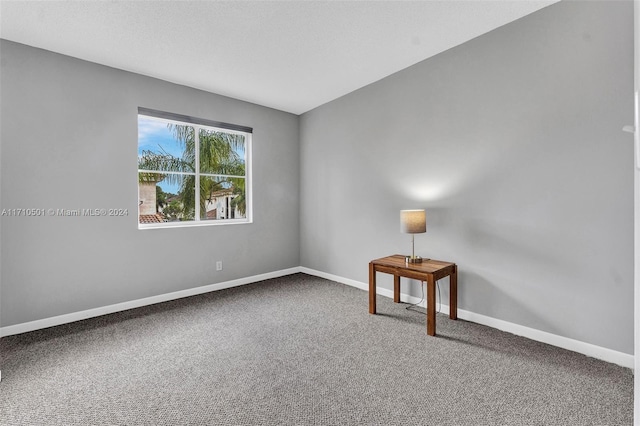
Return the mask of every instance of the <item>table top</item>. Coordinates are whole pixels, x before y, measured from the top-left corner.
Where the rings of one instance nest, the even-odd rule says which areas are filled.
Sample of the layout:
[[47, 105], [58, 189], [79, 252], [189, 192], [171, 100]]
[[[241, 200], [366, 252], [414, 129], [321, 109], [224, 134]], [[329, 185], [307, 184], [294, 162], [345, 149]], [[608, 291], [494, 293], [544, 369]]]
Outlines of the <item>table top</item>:
[[405, 255], [393, 255], [386, 257], [373, 260], [369, 263], [376, 265], [400, 268], [407, 270], [412, 270], [418, 272], [431, 273], [435, 273], [448, 268], [455, 267], [455, 263], [442, 261], [431, 259], [424, 259], [422, 263], [405, 263]]

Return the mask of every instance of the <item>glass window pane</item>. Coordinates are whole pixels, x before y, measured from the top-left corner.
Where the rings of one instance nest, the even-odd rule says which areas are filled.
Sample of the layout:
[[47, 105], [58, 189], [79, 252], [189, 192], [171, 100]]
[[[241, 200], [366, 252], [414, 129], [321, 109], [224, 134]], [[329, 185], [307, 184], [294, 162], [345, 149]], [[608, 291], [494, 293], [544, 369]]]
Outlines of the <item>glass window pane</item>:
[[194, 220], [195, 194], [195, 175], [187, 175], [167, 173], [151, 173], [139, 172], [139, 181], [138, 185], [139, 193], [139, 223], [157, 223]]
[[212, 223], [218, 220], [233, 220], [244, 221], [252, 215], [247, 209], [245, 190], [246, 186], [248, 153], [251, 143], [251, 134], [181, 121], [177, 118], [169, 118], [161, 114], [155, 117], [151, 111], [148, 115], [138, 114], [139, 225], [143, 228], [168, 222], [194, 222], [205, 221]]
[[165, 121], [142, 116], [138, 116], [138, 170], [153, 170], [179, 172], [195, 172], [194, 162], [195, 154], [194, 128], [186, 125], [178, 125]]
[[199, 133], [200, 141], [200, 173], [218, 174], [245, 176], [245, 136], [241, 135], [206, 129], [201, 129]]
[[200, 220], [245, 219], [246, 217], [245, 178], [230, 178], [202, 176], [200, 180], [201, 194], [201, 199]]

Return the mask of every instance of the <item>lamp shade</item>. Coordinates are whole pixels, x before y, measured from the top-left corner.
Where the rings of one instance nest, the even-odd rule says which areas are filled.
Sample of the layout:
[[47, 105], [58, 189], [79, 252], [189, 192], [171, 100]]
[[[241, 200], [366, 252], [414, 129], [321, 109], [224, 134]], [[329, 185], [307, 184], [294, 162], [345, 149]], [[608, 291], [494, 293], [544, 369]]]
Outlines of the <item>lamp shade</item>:
[[413, 234], [426, 232], [426, 214], [425, 210], [419, 209], [421, 210], [401, 210], [400, 214], [401, 232]]

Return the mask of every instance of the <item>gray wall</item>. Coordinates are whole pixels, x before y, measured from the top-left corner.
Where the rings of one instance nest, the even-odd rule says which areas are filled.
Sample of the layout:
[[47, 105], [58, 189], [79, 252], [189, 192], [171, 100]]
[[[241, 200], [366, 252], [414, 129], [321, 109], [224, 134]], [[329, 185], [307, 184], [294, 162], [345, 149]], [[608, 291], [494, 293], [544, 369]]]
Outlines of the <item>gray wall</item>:
[[[141, 106], [254, 127], [254, 224], [138, 231], [135, 212], [124, 218], [1, 218], [0, 325], [6, 326], [302, 265], [366, 283], [368, 262], [372, 258], [410, 251], [410, 237], [399, 232], [399, 209], [427, 208], [429, 233], [415, 236], [418, 255], [454, 261], [460, 265], [459, 308], [624, 352], [633, 354], [633, 192], [632, 147], [621, 128], [632, 121], [633, 61], [633, 15], [631, 2], [571, 2], [563, 1], [298, 117], [270, 109], [1, 40], [0, 207], [5, 208], [125, 208], [136, 212], [136, 111]], [[224, 260], [225, 270], [215, 273], [215, 260]], [[383, 286], [391, 289], [391, 279], [379, 277]], [[420, 295], [415, 282], [410, 293]]]
[[[129, 217], [2, 217], [1, 314], [2, 327], [49, 317], [299, 266], [299, 120], [297, 116], [6, 41], [1, 41], [2, 130], [1, 203], [3, 208], [128, 208]], [[253, 160], [254, 224], [146, 230], [137, 230], [137, 110], [139, 106], [253, 127]], [[215, 272], [215, 260], [224, 261], [224, 271]]]
[[[410, 253], [410, 236], [399, 233], [399, 209], [426, 208], [428, 217], [428, 232], [416, 236], [416, 254], [459, 264], [459, 308], [629, 354], [633, 354], [633, 148], [622, 128], [633, 121], [633, 2], [570, 2], [560, 2], [302, 115], [301, 125], [301, 256], [302, 266], [367, 283], [367, 263], [372, 259], [396, 253]], [[383, 287], [391, 288], [391, 277], [379, 277]], [[419, 286], [414, 282], [408, 290], [419, 297]], [[448, 298], [448, 285], [443, 285], [443, 298]]]
[[[635, 354], [640, 354], [640, 262], [636, 256], [634, 260], [634, 338], [634, 342]], [[640, 96], [640, 4], [634, 1], [634, 51], [635, 55], [634, 68], [634, 88], [637, 96]], [[640, 164], [636, 161], [636, 167], [634, 171], [635, 185], [634, 189], [635, 197], [634, 215], [635, 221], [635, 241], [634, 248], [636, 253], [640, 253]], [[640, 374], [634, 374], [634, 424], [640, 424]], [[636, 156], [640, 155], [640, 128], [637, 127], [640, 120], [640, 111], [636, 104], [635, 113], [635, 132], [634, 139]], [[640, 356], [634, 357], [634, 372], [640, 371]]]

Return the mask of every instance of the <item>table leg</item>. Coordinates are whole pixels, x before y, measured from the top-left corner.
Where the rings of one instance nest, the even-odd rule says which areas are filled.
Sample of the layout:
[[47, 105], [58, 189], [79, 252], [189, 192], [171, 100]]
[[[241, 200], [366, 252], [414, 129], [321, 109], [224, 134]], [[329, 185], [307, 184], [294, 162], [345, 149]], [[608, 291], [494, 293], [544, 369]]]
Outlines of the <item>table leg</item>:
[[457, 266], [454, 266], [453, 272], [450, 276], [450, 319], [457, 319]]
[[436, 332], [436, 319], [435, 296], [435, 281], [433, 275], [428, 275], [427, 278], [427, 334], [431, 336], [435, 336]]
[[369, 265], [369, 314], [376, 314], [376, 272], [373, 264], [371, 262]]
[[400, 301], [400, 276], [398, 275], [394, 275], [394, 303], [399, 303]]

